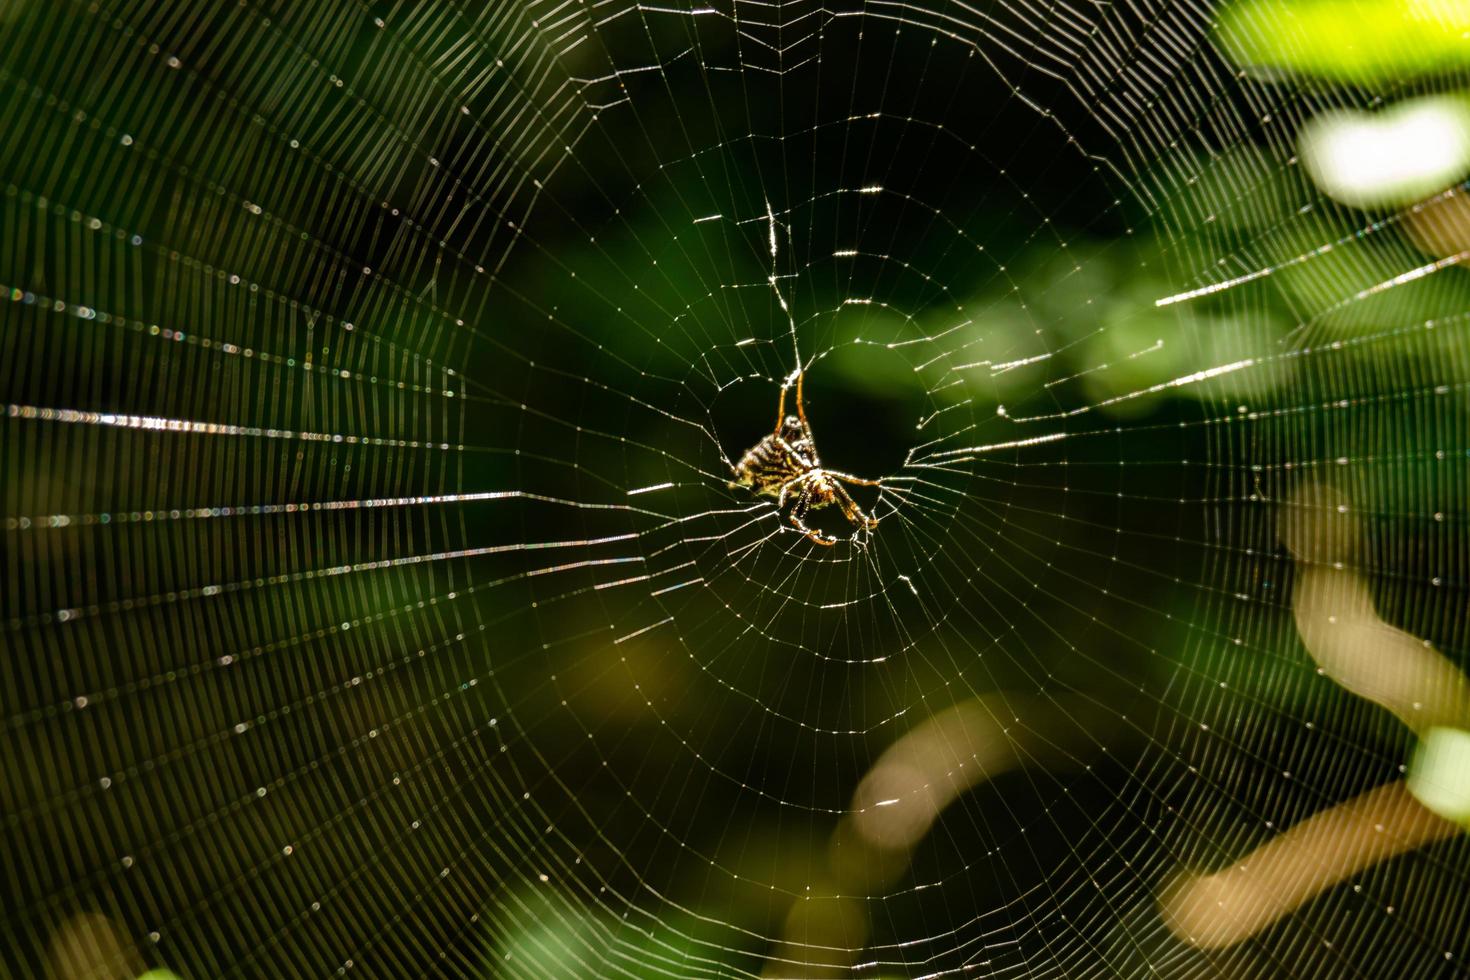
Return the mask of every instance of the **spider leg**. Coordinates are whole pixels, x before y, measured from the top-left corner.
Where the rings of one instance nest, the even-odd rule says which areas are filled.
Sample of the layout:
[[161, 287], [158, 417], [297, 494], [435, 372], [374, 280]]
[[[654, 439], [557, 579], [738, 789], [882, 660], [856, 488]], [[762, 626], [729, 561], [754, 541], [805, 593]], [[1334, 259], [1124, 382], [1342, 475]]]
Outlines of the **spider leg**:
[[882, 486], [882, 479], [867, 479], [858, 477], [848, 474], [824, 468], [823, 471], [826, 475], [836, 480], [844, 481], [855, 485], [866, 486]]
[[810, 508], [811, 500], [811, 492], [809, 482], [806, 478], [797, 478], [802, 484], [801, 495], [789, 514], [788, 519], [793, 527], [815, 543], [824, 546], [834, 546], [838, 540], [806, 525], [804, 518]]
[[[805, 416], [803, 391], [804, 371], [799, 371], [796, 377], [796, 402], [798, 415], [804, 425], [807, 421]], [[785, 419], [785, 403], [787, 392], [790, 386], [789, 378], [781, 387], [778, 402], [778, 412], [775, 430], [778, 434], [781, 430]]]
[[805, 473], [787, 481], [781, 485], [777, 503], [778, 510], [784, 509], [786, 504], [788, 495], [794, 486], [805, 483]]
[[831, 486], [834, 498], [842, 509], [845, 516], [851, 523], [870, 530], [876, 528], [878, 524], [877, 519], [868, 515], [841, 484], [833, 482]]

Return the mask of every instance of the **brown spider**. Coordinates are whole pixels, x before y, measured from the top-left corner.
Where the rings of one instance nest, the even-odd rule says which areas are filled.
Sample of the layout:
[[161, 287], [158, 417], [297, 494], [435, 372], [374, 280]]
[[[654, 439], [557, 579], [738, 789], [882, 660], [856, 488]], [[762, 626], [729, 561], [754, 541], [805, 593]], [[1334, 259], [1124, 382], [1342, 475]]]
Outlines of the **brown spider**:
[[875, 529], [879, 521], [864, 512], [843, 486], [842, 482], [863, 486], [881, 486], [881, 481], [861, 478], [822, 467], [814, 446], [811, 430], [805, 415], [802, 391], [803, 373], [798, 373], [795, 381], [797, 415], [785, 415], [785, 402], [789, 381], [781, 388], [776, 428], [743, 455], [734, 469], [736, 479], [731, 485], [753, 489], [757, 494], [776, 498], [778, 509], [784, 509], [789, 498], [795, 495], [796, 502], [787, 516], [792, 526], [818, 545], [833, 546], [839, 539], [810, 528], [804, 519], [808, 511], [836, 504], [841, 507], [846, 518], [860, 529]]

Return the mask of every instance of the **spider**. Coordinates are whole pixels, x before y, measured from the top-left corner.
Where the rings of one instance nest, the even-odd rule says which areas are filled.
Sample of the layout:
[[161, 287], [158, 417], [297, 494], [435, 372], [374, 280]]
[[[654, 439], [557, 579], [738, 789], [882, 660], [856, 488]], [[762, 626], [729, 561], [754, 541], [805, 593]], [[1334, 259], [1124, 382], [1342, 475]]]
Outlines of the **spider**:
[[865, 479], [822, 467], [815, 449], [812, 434], [805, 414], [802, 390], [803, 373], [798, 373], [795, 380], [797, 415], [785, 415], [786, 396], [790, 381], [781, 388], [776, 427], [743, 455], [734, 469], [736, 479], [730, 485], [752, 489], [759, 495], [776, 498], [778, 510], [784, 510], [789, 498], [796, 497], [788, 516], [791, 525], [816, 544], [830, 546], [837, 544], [839, 539], [808, 526], [804, 519], [808, 511], [836, 503], [850, 522], [860, 529], [875, 529], [879, 521], [864, 512], [843, 486], [843, 482], [864, 486], [881, 486], [881, 481]]

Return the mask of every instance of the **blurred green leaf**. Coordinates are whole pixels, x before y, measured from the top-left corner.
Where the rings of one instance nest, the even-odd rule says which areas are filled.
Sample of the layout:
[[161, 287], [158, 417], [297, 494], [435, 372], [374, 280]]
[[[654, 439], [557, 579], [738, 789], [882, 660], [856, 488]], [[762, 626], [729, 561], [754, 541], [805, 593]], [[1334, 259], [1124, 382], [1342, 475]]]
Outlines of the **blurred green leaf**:
[[1470, 732], [1437, 726], [1426, 733], [1412, 759], [1407, 776], [1409, 789], [1428, 809], [1447, 819], [1470, 827]]
[[1360, 83], [1457, 68], [1470, 62], [1470, 48], [1464, 36], [1470, 29], [1470, 5], [1444, 0], [1297, 0], [1285, 3], [1275, 0], [1249, 0], [1228, 6], [1221, 15], [1217, 39], [1231, 59], [1244, 66], [1284, 69], [1333, 81]]

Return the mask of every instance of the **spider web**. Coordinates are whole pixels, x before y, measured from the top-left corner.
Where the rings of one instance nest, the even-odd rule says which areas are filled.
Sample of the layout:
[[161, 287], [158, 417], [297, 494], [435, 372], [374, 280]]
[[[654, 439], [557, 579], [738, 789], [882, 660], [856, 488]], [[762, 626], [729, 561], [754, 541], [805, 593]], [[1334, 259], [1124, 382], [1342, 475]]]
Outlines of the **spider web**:
[[[1366, 590], [1373, 637], [1406, 637], [1464, 663], [1467, 285], [1457, 257], [1430, 256], [1409, 233], [1416, 210], [1373, 217], [1331, 202], [1300, 170], [1295, 133], [1310, 116], [1445, 88], [1443, 78], [1341, 94], [1246, 76], [1209, 43], [1213, 13], [1199, 4], [548, 0], [516, 3], [23, 1], [2, 5], [0, 271], [5, 656], [0, 661], [0, 793], [5, 862], [0, 965], [16, 976], [323, 976], [1403, 977], [1465, 975], [1466, 853], [1458, 837], [1388, 850], [1248, 938], [1213, 946], [1179, 925], [1163, 897], [1180, 875], [1224, 868], [1289, 827], [1403, 776], [1412, 734], [1322, 660], [1293, 589], [1330, 567], [1330, 601]], [[850, 491], [877, 528], [862, 533], [834, 506], [809, 513], [836, 546], [806, 540], [773, 502], [734, 485], [733, 462], [770, 432], [779, 392], [800, 374], [823, 465], [883, 484]], [[1419, 692], [1413, 709], [1458, 695], [1444, 685]]]

